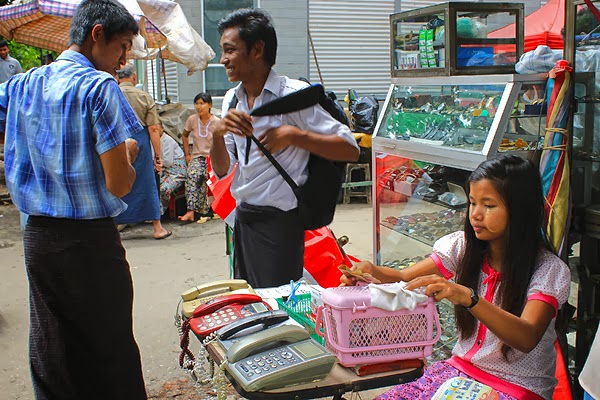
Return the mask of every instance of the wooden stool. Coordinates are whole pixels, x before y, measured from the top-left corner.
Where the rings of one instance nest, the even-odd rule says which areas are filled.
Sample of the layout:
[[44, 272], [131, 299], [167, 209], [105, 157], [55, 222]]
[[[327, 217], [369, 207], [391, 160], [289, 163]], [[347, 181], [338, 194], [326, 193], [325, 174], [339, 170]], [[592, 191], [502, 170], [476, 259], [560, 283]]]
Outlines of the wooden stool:
[[[343, 203], [346, 204], [350, 203], [350, 197], [365, 197], [368, 204], [371, 204], [371, 200], [372, 192], [371, 188], [372, 184], [371, 179], [370, 165], [367, 163], [362, 163], [358, 164], [348, 163], [346, 166], [346, 182], [342, 185], [343, 189]], [[353, 171], [363, 171], [364, 175], [364, 181], [359, 181], [353, 180]], [[356, 190], [359, 186], [363, 190]]]
[[[176, 219], [178, 215], [177, 210], [177, 200], [182, 199], [180, 198], [185, 198], [185, 189], [184, 187], [172, 193], [171, 196], [168, 207], [169, 215], [170, 219]], [[181, 214], [182, 216], [185, 212]]]

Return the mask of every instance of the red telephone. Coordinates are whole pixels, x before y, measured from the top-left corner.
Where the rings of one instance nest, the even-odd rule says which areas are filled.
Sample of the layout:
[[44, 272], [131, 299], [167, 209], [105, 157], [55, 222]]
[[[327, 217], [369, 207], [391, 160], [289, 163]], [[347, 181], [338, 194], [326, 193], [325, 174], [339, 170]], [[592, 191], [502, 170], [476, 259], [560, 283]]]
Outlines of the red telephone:
[[206, 303], [202, 304], [195, 309], [190, 320], [190, 328], [200, 340], [222, 327], [245, 317], [270, 310], [272, 309], [268, 304], [264, 302], [260, 296], [253, 294], [231, 294], [218, 297]]

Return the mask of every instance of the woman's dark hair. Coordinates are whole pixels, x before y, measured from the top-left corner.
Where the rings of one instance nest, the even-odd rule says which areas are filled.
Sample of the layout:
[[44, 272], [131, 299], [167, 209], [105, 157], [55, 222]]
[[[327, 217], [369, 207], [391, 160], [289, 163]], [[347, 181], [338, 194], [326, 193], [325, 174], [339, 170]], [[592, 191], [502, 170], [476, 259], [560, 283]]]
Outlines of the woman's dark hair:
[[203, 92], [196, 95], [193, 100], [194, 104], [199, 100], [202, 99], [203, 101], [203, 102], [212, 104], [213, 103], [211, 95]]
[[[505, 246], [506, 252], [500, 272], [499, 305], [504, 310], [519, 316], [524, 308], [528, 286], [535, 270], [538, 251], [546, 244], [543, 228], [544, 204], [541, 181], [538, 169], [532, 162], [513, 155], [503, 155], [480, 164], [472, 173], [466, 183], [467, 197], [470, 192], [470, 184], [486, 179], [492, 183], [501, 196], [508, 211], [508, 225], [505, 237]], [[456, 282], [460, 284], [477, 290], [484, 256], [487, 250], [487, 242], [479, 240], [476, 236], [467, 213], [464, 230], [466, 241], [465, 252], [457, 272]], [[462, 337], [469, 337], [475, 334], [476, 320], [474, 316], [461, 306], [455, 306], [457, 324]], [[502, 353], [506, 359], [510, 347], [503, 344]]]
[[239, 38], [245, 42], [247, 50], [250, 51], [256, 42], [260, 40], [265, 43], [264, 50], [265, 60], [271, 68], [276, 63], [277, 43], [276, 33], [269, 16], [265, 11], [258, 9], [239, 9], [229, 14], [220, 21], [217, 27], [221, 36], [226, 29], [237, 27]]
[[138, 25], [133, 17], [122, 4], [112, 0], [83, 0], [78, 6], [75, 11], [71, 22], [69, 36], [69, 45], [76, 44], [82, 46], [95, 25], [102, 25], [104, 34], [107, 41], [111, 40], [114, 35], [130, 32], [136, 35], [139, 31]]

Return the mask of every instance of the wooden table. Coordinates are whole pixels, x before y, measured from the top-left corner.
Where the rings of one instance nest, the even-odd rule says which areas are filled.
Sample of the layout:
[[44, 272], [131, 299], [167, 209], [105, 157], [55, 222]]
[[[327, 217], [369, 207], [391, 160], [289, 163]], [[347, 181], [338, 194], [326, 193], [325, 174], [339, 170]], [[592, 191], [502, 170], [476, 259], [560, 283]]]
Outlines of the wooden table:
[[[321, 381], [265, 391], [253, 392], [246, 392], [227, 372], [226, 375], [238, 393], [250, 400], [268, 399], [273, 400], [292, 400], [311, 399], [331, 396], [335, 399], [341, 399], [344, 393], [361, 391], [400, 384], [412, 381], [419, 378], [423, 373], [423, 365], [419, 368], [413, 368], [362, 376], [358, 376], [350, 369], [336, 364], [328, 377]], [[220, 366], [225, 357], [225, 353], [220, 344], [211, 341], [206, 348], [213, 360]]]

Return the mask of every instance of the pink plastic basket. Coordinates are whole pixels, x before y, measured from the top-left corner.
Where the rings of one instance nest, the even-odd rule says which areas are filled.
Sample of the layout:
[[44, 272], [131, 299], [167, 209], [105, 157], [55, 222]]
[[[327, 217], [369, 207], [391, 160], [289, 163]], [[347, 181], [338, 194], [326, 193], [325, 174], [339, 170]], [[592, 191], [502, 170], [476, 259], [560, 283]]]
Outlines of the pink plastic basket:
[[441, 329], [436, 307], [432, 297], [412, 310], [405, 309], [394, 311], [388, 311], [371, 306], [370, 290], [365, 286], [326, 288], [321, 295], [324, 306], [319, 307], [316, 319], [317, 323], [316, 332], [320, 334], [320, 327], [324, 321], [326, 345], [337, 357], [340, 363], [347, 367], [363, 364], [370, 364], [409, 359], [423, 359], [431, 354], [433, 345], [441, 337]]

